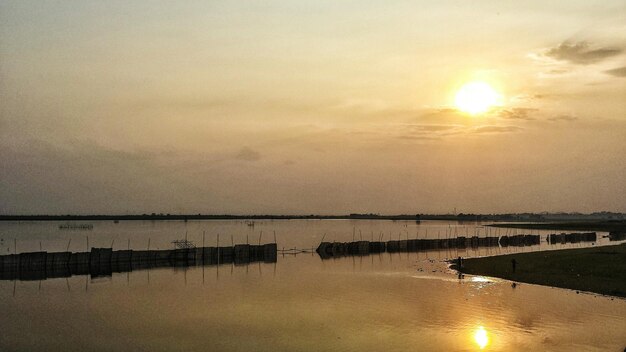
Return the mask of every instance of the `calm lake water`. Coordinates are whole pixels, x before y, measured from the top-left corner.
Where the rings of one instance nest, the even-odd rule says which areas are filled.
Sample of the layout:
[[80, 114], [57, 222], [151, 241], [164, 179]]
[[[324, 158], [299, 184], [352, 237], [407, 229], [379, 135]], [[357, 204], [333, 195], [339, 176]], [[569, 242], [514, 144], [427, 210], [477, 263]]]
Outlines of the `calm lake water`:
[[[543, 238], [540, 246], [437, 251], [412, 253], [390, 253], [322, 260], [317, 254], [279, 255], [277, 263], [257, 263], [241, 266], [230, 265], [143, 270], [97, 278], [77, 276], [39, 281], [0, 281], [0, 351], [10, 351], [407, 351], [623, 351], [626, 346], [626, 300], [522, 283], [514, 287], [507, 281], [468, 276], [462, 279], [446, 268], [445, 260], [459, 256], [468, 257], [536, 250], [584, 247], [592, 244], [549, 245]], [[435, 221], [412, 222], [396, 221], [293, 220], [289, 221], [255, 221], [252, 227], [243, 221], [133, 222], [91, 222], [93, 230], [60, 230], [58, 222], [0, 223], [0, 254], [31, 251], [87, 251], [87, 246], [140, 249], [171, 249], [173, 240], [186, 238], [198, 245], [215, 245], [219, 234], [220, 244], [274, 242], [274, 231], [279, 248], [315, 248], [322, 239], [340, 241], [383, 239], [443, 238], [455, 235], [503, 235], [517, 230], [484, 228], [484, 224]], [[546, 235], [555, 231], [518, 230], [516, 232]], [[599, 233], [598, 246], [610, 243]]]

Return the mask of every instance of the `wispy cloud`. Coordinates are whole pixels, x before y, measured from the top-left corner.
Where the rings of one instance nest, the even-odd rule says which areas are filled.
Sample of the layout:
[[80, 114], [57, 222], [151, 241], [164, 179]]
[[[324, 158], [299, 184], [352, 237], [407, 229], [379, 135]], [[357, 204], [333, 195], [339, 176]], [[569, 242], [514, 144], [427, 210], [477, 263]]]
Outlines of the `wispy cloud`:
[[486, 134], [505, 133], [509, 133], [521, 131], [522, 129], [521, 127], [510, 125], [505, 126], [491, 125], [484, 125], [486, 126], [481, 126], [475, 127], [472, 131], [472, 133], [481, 134]]
[[535, 118], [531, 116], [533, 113], [538, 111], [538, 109], [530, 108], [514, 108], [510, 109], [504, 109], [499, 111], [498, 114], [499, 117], [505, 119], [531, 120], [535, 120]]
[[239, 160], [252, 162], [257, 161], [261, 159], [261, 154], [258, 152], [254, 150], [249, 147], [244, 147], [239, 150], [235, 156], [235, 159]]
[[613, 76], [618, 77], [626, 77], [626, 66], [622, 67], [621, 67], [604, 71], [606, 73]]
[[583, 42], [571, 43], [566, 41], [553, 48], [546, 50], [544, 55], [560, 61], [567, 61], [574, 64], [586, 65], [598, 62], [610, 57], [618, 55], [623, 51], [621, 48], [607, 47], [591, 48], [587, 42]]
[[553, 122], [568, 121], [570, 122], [578, 120], [578, 117], [573, 116], [569, 115], [558, 115], [560, 116], [556, 116], [548, 118], [548, 120]]

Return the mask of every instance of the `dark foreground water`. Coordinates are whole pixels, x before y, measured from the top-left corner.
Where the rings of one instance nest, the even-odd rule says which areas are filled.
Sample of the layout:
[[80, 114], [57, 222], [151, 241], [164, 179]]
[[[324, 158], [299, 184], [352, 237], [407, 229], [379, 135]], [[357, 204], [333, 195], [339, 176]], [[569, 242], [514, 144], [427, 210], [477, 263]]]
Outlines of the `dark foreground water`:
[[[543, 240], [541, 246], [506, 248], [483, 248], [479, 250], [384, 254], [323, 260], [316, 254], [279, 255], [277, 263], [257, 263], [241, 266], [229, 265], [135, 271], [102, 278], [84, 276], [36, 281], [0, 281], [0, 351], [407, 351], [622, 351], [626, 345], [626, 300], [526, 284], [513, 287], [510, 282], [476, 277], [460, 279], [446, 268], [444, 259], [513, 252], [580, 247], [591, 244], [549, 245]], [[86, 246], [141, 249], [171, 248], [171, 240], [186, 238], [197, 244], [215, 245], [219, 232], [221, 244], [259, 242], [273, 242], [275, 230], [279, 248], [315, 248], [321, 239], [342, 241], [379, 239], [384, 233], [384, 239], [441, 238], [455, 234], [503, 235], [507, 230], [487, 229], [476, 223], [364, 221], [298, 221], [258, 221], [252, 226], [240, 221], [156, 222], [91, 222], [93, 230], [61, 230], [58, 222], [28, 223], [0, 223], [0, 254], [22, 252], [42, 249], [49, 251], [86, 251]], [[608, 244], [599, 232], [599, 245]], [[554, 231], [532, 231], [544, 235]]]

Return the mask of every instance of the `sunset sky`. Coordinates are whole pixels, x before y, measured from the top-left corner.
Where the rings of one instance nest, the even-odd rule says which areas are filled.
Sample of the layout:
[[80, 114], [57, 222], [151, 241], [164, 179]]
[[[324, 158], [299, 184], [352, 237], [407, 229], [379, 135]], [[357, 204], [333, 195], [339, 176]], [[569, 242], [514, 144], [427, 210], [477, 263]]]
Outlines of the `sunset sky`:
[[[0, 214], [180, 213], [289, 214], [371, 212], [384, 214], [469, 212], [626, 211], [626, 1], [321, 1], [5, 1], [0, 6]], [[454, 97], [465, 83], [482, 81], [499, 94], [499, 101], [486, 112], [473, 115], [459, 110]]]

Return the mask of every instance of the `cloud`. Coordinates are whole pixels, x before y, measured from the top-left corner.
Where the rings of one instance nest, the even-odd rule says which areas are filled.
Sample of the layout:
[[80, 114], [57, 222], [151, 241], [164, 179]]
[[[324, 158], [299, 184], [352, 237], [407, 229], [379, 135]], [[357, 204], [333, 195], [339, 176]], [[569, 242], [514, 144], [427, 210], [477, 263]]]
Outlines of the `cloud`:
[[486, 125], [474, 127], [466, 126], [455, 124], [450, 124], [446, 125], [442, 124], [438, 125], [419, 125], [404, 125], [404, 130], [408, 130], [408, 132], [402, 133], [397, 137], [401, 139], [412, 140], [442, 140], [440, 139], [456, 136], [466, 136], [480, 134], [486, 134], [509, 133], [521, 131], [523, 128], [511, 125]]
[[406, 124], [401, 126], [403, 131], [399, 137], [402, 139], [408, 139], [433, 140], [452, 135], [458, 134], [463, 132], [463, 126], [456, 124]]
[[569, 121], [569, 122], [578, 120], [578, 117], [567, 115], [558, 115], [560, 116], [556, 116], [548, 118], [548, 120], [554, 122], [565, 121]]
[[454, 129], [458, 127], [458, 125], [410, 125], [411, 128], [415, 130], [427, 132], [435, 132], [448, 131]]
[[235, 155], [235, 159], [240, 160], [253, 162], [261, 159], [261, 154], [258, 152], [248, 147], [244, 147]]
[[535, 113], [539, 109], [529, 108], [514, 108], [512, 109], [504, 109], [499, 111], [498, 114], [499, 117], [505, 119], [509, 119], [530, 120], [534, 120], [536, 119], [530, 116], [534, 111]]
[[624, 50], [619, 48], [609, 47], [605, 47], [593, 49], [590, 49], [589, 44], [586, 42], [571, 43], [566, 41], [553, 48], [548, 50], [543, 54], [556, 60], [572, 62], [570, 63], [585, 65], [594, 63], [619, 54]]
[[436, 136], [416, 135], [401, 135], [397, 138], [404, 140], [426, 140], [428, 141], [433, 140], [437, 140], [441, 139], [440, 137]]
[[484, 126], [479, 126], [473, 129], [472, 133], [481, 134], [502, 133], [506, 133], [517, 132], [521, 130], [522, 130], [522, 128], [517, 126], [507, 125], [509, 126], [486, 125]]
[[606, 73], [613, 76], [618, 77], [626, 77], [626, 66], [618, 68], [617, 68], [604, 71]]

